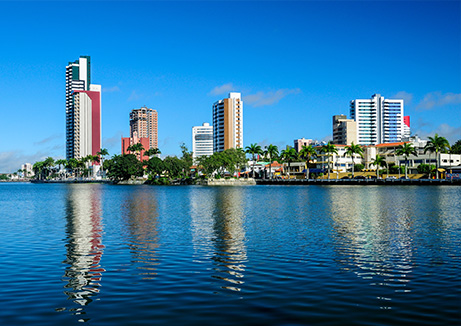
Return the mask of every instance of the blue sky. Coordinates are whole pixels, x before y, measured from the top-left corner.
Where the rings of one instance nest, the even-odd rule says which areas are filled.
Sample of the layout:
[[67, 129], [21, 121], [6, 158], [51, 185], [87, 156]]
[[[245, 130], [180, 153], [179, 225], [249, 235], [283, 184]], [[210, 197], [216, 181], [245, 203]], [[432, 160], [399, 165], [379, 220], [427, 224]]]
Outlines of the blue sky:
[[334, 114], [349, 114], [349, 101], [356, 98], [370, 98], [372, 94], [379, 93], [388, 98], [405, 98], [405, 115], [410, 115], [412, 131], [422, 137], [438, 133], [453, 142], [461, 137], [461, 7], [459, 1], [392, 1], [367, 1], [223, 2], [168, 2], [110, 2], [4, 2], [0, 3], [0, 28], [2, 32], [0, 49], [0, 172], [16, 171], [25, 162], [34, 162], [48, 156], [60, 158], [65, 156], [65, 65], [83, 55], [91, 55], [93, 83], [102, 85], [103, 146], [112, 154], [120, 153], [120, 138], [129, 134], [129, 112], [144, 105], [156, 109], [159, 114], [159, 147], [164, 155], [180, 154], [179, 144], [183, 142], [191, 148], [191, 127], [211, 120], [212, 103], [227, 96], [228, 91], [241, 91], [244, 102], [244, 146], [254, 143], [262, 145], [275, 144], [284, 148], [298, 138], [329, 139], [331, 135], [331, 119]]

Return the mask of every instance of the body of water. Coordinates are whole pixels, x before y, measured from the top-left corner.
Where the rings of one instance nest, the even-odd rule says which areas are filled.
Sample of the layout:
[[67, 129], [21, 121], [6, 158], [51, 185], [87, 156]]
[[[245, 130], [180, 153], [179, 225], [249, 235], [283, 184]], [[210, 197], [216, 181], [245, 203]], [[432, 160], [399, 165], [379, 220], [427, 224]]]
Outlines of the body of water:
[[0, 281], [0, 325], [72, 325], [86, 322], [91, 325], [448, 325], [461, 324], [461, 188], [456, 186], [276, 186], [222, 187], [117, 186], [94, 184], [4, 184], [0, 185], [0, 246], [1, 250]]

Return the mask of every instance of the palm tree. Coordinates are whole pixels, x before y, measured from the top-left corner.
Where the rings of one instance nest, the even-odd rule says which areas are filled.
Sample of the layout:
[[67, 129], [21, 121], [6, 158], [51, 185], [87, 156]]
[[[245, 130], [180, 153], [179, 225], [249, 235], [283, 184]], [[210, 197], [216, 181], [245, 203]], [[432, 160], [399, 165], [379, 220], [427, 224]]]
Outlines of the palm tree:
[[99, 156], [101, 165], [101, 172], [102, 170], [101, 176], [104, 177], [105, 175], [103, 166], [104, 160], [104, 156], [108, 156], [109, 154], [108, 150], [106, 148], [102, 148], [95, 154]]
[[246, 153], [252, 155], [253, 165], [253, 178], [255, 178], [255, 155], [259, 155], [263, 154], [263, 152], [260, 146], [255, 143], [253, 144], [251, 144], [244, 149], [246, 149]]
[[49, 175], [51, 171], [51, 169], [55, 164], [54, 159], [51, 157], [47, 157], [44, 162], [43, 167], [46, 172], [47, 175]]
[[355, 155], [359, 155], [362, 159], [363, 157], [363, 150], [361, 146], [359, 145], [357, 145], [352, 142], [351, 145], [345, 147], [346, 150], [344, 156], [350, 156], [352, 159], [353, 164], [352, 173], [352, 178], [354, 178], [355, 163], [354, 158]]
[[270, 162], [269, 176], [271, 177], [271, 167], [273, 159], [277, 157], [279, 155], [278, 148], [276, 145], [269, 144], [269, 145], [265, 147], [264, 155], [269, 158]]
[[377, 155], [374, 161], [373, 160], [372, 165], [375, 165], [377, 167], [376, 171], [378, 180], [379, 178], [379, 168], [387, 165], [387, 164], [383, 156]]
[[74, 171], [78, 166], [78, 160], [74, 158], [71, 158], [67, 161], [66, 168], [71, 170], [72, 172], [73, 175], [75, 171]]
[[59, 159], [55, 161], [55, 165], [56, 164], [58, 165], [59, 173], [61, 170], [61, 164], [64, 168], [66, 166], [67, 162], [67, 160], [65, 159]]
[[396, 154], [400, 156], [405, 156], [405, 177], [407, 180], [408, 176], [408, 156], [413, 155], [418, 157], [416, 149], [409, 143], [405, 143], [402, 145], [400, 145], [397, 147]]
[[298, 159], [298, 154], [295, 149], [287, 146], [287, 148], [286, 149], [281, 151], [281, 155], [282, 160], [288, 163], [288, 170], [290, 170], [290, 163]]
[[306, 178], [307, 180], [309, 177], [309, 163], [311, 158], [315, 158], [317, 157], [317, 153], [315, 149], [311, 146], [313, 145], [309, 145], [307, 146], [302, 146], [301, 151], [300, 149], [299, 155], [301, 158], [306, 160], [307, 169]]
[[157, 148], [151, 148], [149, 149], [144, 152], [144, 156], [145, 156], [149, 157], [154, 155], [161, 154], [161, 151]]
[[424, 148], [424, 154], [428, 151], [433, 152], [436, 154], [436, 178], [439, 179], [438, 162], [438, 153], [445, 152], [449, 147], [449, 143], [446, 138], [442, 137], [439, 137], [436, 133], [434, 137], [429, 137], [428, 136], [429, 140]]
[[336, 146], [329, 141], [327, 144], [322, 146], [320, 151], [328, 156], [328, 180], [330, 180], [330, 160], [331, 154], [338, 154], [338, 150], [337, 150]]

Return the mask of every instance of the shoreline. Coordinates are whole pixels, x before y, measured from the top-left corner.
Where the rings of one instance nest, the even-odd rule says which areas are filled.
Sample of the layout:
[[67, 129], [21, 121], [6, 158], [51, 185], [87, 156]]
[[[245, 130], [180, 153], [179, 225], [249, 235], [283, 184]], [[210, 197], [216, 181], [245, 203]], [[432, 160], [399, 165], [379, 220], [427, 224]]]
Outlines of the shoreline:
[[[251, 183], [242, 181], [241, 179], [235, 179], [235, 182], [231, 179], [224, 180], [220, 182], [212, 181], [213, 182], [199, 180], [195, 185], [209, 186], [234, 186], [269, 185], [361, 185], [365, 186], [370, 185], [381, 185], [385, 186], [400, 185], [429, 185], [433, 186], [446, 185], [450, 185], [457, 186], [461, 185], [461, 179], [397, 179], [393, 180], [375, 179], [289, 179], [254, 179]], [[28, 180], [26, 181], [3, 181], [3, 183], [16, 183], [20, 182], [40, 184], [88, 184], [92, 183], [118, 185], [149, 185], [148, 183], [141, 181], [121, 182], [117, 183], [110, 180]], [[176, 185], [188, 185], [190, 184], [173, 184]]]

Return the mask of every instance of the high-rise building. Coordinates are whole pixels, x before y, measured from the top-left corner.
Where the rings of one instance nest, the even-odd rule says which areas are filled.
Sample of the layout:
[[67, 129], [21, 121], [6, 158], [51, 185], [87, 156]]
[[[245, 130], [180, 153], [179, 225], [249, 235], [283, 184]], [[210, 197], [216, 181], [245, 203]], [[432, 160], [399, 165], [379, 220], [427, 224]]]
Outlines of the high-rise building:
[[192, 150], [194, 159], [201, 156], [206, 155], [208, 156], [213, 154], [213, 127], [208, 123], [203, 123], [202, 126], [194, 126], [192, 129]]
[[213, 152], [221, 152], [230, 148], [243, 148], [243, 102], [241, 99], [241, 94], [236, 92], [229, 93], [229, 97], [214, 103], [212, 108], [213, 114]]
[[404, 121], [404, 137], [409, 138], [411, 134], [410, 125], [410, 116], [404, 116], [403, 123]]
[[402, 138], [404, 130], [403, 116], [404, 102], [402, 99], [386, 99], [379, 94], [374, 94], [371, 99], [358, 99], [350, 101], [350, 117], [355, 120], [357, 127], [357, 143], [363, 145], [373, 145], [383, 143], [387, 143], [400, 142]]
[[353, 142], [357, 145], [357, 127], [356, 122], [352, 119], [347, 119], [346, 115], [334, 115], [332, 124], [333, 128], [333, 144], [349, 145]]
[[66, 158], [81, 158], [90, 155], [94, 155], [101, 150], [101, 86], [91, 84], [90, 61], [90, 56], [82, 56], [77, 60], [69, 63], [66, 67]]
[[302, 148], [304, 146], [308, 146], [312, 144], [313, 144], [314, 141], [312, 139], [308, 139], [302, 138], [300, 139], [295, 139], [294, 142], [294, 148], [298, 153]]
[[147, 107], [143, 107], [139, 109], [133, 109], [130, 115], [130, 137], [133, 138], [136, 132], [138, 138], [149, 138], [149, 148], [146, 148], [146, 150], [152, 148], [158, 148], [158, 116], [157, 111]]

